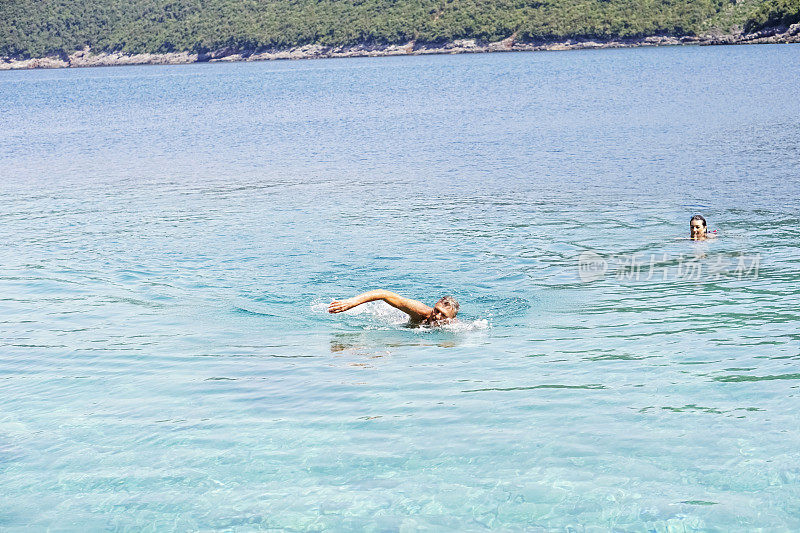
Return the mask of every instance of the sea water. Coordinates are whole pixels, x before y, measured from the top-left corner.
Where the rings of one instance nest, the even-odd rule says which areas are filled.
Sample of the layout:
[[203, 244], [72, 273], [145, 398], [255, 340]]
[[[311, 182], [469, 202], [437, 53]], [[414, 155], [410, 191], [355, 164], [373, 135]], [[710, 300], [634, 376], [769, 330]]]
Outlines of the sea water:
[[[0, 530], [96, 530], [479, 531], [484, 529], [593, 531], [800, 530], [800, 247], [800, 44], [732, 47], [694, 47], [1, 72], [0, 85]], [[460, 323], [441, 329], [408, 329], [401, 313], [375, 302], [337, 316], [325, 312], [332, 300], [383, 287], [430, 304], [449, 293], [461, 301]], [[703, 213], [716, 240], [689, 242], [689, 217]]]

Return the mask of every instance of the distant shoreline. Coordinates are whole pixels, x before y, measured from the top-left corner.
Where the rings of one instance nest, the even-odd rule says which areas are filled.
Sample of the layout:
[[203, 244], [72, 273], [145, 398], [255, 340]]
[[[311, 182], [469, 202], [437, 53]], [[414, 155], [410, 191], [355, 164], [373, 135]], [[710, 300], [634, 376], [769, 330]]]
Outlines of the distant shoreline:
[[130, 54], [119, 52], [94, 53], [89, 50], [78, 51], [68, 56], [53, 56], [26, 59], [0, 58], [0, 70], [14, 70], [44, 68], [71, 68], [134, 65], [169, 65], [211, 62], [260, 61], [288, 59], [311, 59], [353, 57], [372, 57], [412, 55], [559, 50], [627, 48], [651, 46], [710, 45], [785, 43], [800, 43], [800, 23], [791, 26], [766, 29], [751, 34], [686, 36], [655, 36], [633, 39], [611, 39], [607, 40], [573, 39], [549, 42], [517, 42], [513, 36], [498, 42], [481, 42], [471, 39], [464, 39], [442, 44], [409, 42], [405, 44], [383, 45], [364, 44], [348, 46], [307, 45], [288, 49], [248, 51], [222, 49], [200, 54], [190, 52]]

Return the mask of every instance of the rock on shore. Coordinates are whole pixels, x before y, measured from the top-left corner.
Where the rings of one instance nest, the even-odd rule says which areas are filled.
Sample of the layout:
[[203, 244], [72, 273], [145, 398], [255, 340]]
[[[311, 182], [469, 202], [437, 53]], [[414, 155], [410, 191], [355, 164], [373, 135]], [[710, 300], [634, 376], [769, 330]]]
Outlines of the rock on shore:
[[438, 54], [473, 53], [513, 51], [566, 50], [655, 46], [782, 43], [800, 42], [800, 23], [787, 27], [773, 28], [750, 34], [689, 36], [680, 37], [666, 36], [654, 36], [637, 39], [614, 39], [606, 41], [598, 41], [586, 39], [572, 39], [556, 42], [519, 42], [514, 35], [497, 42], [480, 42], [473, 39], [464, 39], [442, 44], [421, 43], [411, 42], [405, 44], [383, 45], [362, 44], [351, 46], [332, 47], [315, 44], [281, 50], [270, 50], [244, 51], [225, 48], [202, 54], [185, 52], [146, 54], [126, 54], [119, 52], [105, 53], [93, 53], [88, 49], [75, 52], [67, 56], [24, 59], [0, 58], [0, 70], [43, 68], [89, 67], [130, 65], [183, 64], [202, 62], [259, 61], [285, 59], [298, 59]]

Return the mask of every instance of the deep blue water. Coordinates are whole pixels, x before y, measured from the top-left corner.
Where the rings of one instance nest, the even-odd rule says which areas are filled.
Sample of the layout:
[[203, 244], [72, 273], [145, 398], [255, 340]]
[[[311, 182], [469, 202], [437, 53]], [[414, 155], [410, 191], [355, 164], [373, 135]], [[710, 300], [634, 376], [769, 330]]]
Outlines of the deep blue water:
[[[423, 530], [719, 531], [800, 529], [800, 284], [800, 45], [668, 48], [0, 72], [0, 530]], [[446, 293], [461, 300], [461, 324], [433, 331], [404, 328], [402, 317], [383, 304], [370, 304], [341, 316], [324, 312], [331, 300], [382, 287], [431, 304]], [[688, 242], [688, 219], [703, 213], [720, 238], [704, 243]], [[594, 279], [578, 267], [591, 251], [607, 269]]]

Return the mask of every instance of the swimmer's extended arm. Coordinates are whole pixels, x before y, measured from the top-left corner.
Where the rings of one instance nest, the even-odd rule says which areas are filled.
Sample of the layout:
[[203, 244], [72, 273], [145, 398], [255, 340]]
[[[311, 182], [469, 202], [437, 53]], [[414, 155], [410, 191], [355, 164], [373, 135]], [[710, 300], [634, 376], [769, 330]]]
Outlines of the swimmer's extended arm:
[[374, 290], [340, 301], [338, 300], [331, 303], [328, 309], [329, 313], [340, 313], [367, 302], [379, 300], [383, 300], [390, 305], [410, 315], [411, 319], [415, 321], [421, 320], [429, 316], [433, 309], [419, 301], [403, 297], [395, 293], [384, 290]]

